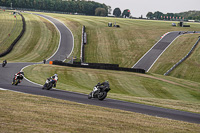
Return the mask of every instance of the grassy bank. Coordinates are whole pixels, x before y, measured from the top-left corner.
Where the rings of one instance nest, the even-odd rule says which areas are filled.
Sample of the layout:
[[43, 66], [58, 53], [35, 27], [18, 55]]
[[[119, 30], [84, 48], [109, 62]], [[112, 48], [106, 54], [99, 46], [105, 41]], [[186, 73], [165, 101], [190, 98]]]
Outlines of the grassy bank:
[[87, 105], [71, 102], [50, 98], [19, 93], [7, 91], [0, 91], [0, 102], [1, 106], [0, 111], [0, 132], [19, 132], [23, 133], [30, 132], [75, 132], [86, 132], [90, 133], [95, 132], [109, 133], [124, 132], [128, 133], [137, 132], [160, 132], [165, 133], [172, 132], [181, 133], [188, 132], [195, 133], [200, 130], [199, 124], [195, 124], [162, 118], [149, 116], [115, 109], [112, 109], [95, 106]]
[[[200, 34], [189, 34], [187, 35], [183, 35], [176, 39], [172, 44], [163, 54], [157, 61], [150, 71], [150, 72], [160, 74], [164, 75], [163, 74], [165, 73], [174, 65], [185, 56], [186, 56], [198, 39], [198, 38], [200, 35]], [[200, 82], [200, 68], [199, 70], [200, 62], [200, 55], [199, 53], [200, 49], [200, 45], [198, 44], [196, 48], [190, 57], [180, 65], [174, 70], [170, 73], [170, 76], [181, 78], [198, 82]]]
[[14, 16], [11, 11], [6, 11], [0, 10], [0, 30], [1, 28], [0, 33], [0, 53], [2, 53], [8, 49], [8, 48], [11, 44], [17, 37], [20, 33], [22, 29], [23, 24], [22, 23], [22, 19], [20, 15], [16, 14], [16, 19]]
[[68, 27], [71, 31], [73, 35], [74, 39], [74, 48], [72, 52], [70, 57], [69, 57], [70, 59], [65, 60], [68, 61], [70, 60], [73, 55], [74, 59], [76, 57], [78, 62], [79, 60], [80, 62], [80, 56], [81, 44], [82, 30], [82, 26], [83, 26], [80, 22], [76, 20], [71, 18], [72, 17], [67, 17], [66, 19], [65, 14], [57, 14], [49, 13], [51, 14], [47, 13], [39, 13], [42, 14], [53, 17], [53, 18], [57, 19]]
[[[164, 33], [171, 31], [192, 31], [200, 29], [200, 24], [190, 23], [191, 27], [172, 27], [171, 22], [167, 21], [136, 20], [132, 19], [114, 18], [102, 17], [86, 16], [72, 15], [60, 14], [56, 14], [44, 13], [59, 20], [69, 27], [72, 31], [74, 36], [75, 42], [75, 46], [72, 55], [74, 57], [80, 58], [80, 51], [81, 31], [82, 25], [85, 25], [88, 38], [88, 43], [86, 46], [86, 53], [85, 51], [86, 62], [112, 63], [117, 64], [124, 67], [132, 67], [145, 52], [149, 50], [160, 38]], [[28, 30], [23, 38], [19, 44], [12, 53], [8, 56], [1, 58], [1, 60], [8, 59], [11, 61], [27, 62], [31, 61], [32, 62], [41, 61], [46, 58], [50, 57], [57, 47], [58, 41], [59, 36], [52, 24], [42, 18], [29, 14], [24, 14], [28, 23]], [[191, 35], [187, 37], [180, 36], [182, 37], [178, 38], [164, 54], [160, 60], [159, 59], [150, 72], [159, 74], [163, 74], [181, 58], [185, 55], [195, 42], [197, 35]], [[172, 76], [183, 78], [199, 82], [199, 78], [198, 77], [199, 73], [198, 69], [199, 63], [198, 54], [192, 60], [180, 69], [182, 70], [177, 70], [176, 74], [172, 74]], [[121, 26], [121, 28], [108, 27], [107, 24], [109, 22], [115, 22]], [[23, 55], [17, 52], [19, 48], [23, 51]], [[184, 70], [188, 72], [181, 73], [179, 72]], [[196, 49], [195, 53], [198, 53], [198, 48]], [[179, 51], [179, 46], [181, 48]]]
[[200, 113], [200, 89], [199, 91], [200, 84], [195, 82], [173, 78], [163, 76], [153, 75], [140, 74], [128, 72], [111, 71], [91, 69], [76, 68], [66, 67], [57, 66], [57, 67], [49, 65], [36, 65], [28, 67], [24, 71], [26, 77], [32, 81], [43, 85], [47, 77], [49, 77], [55, 73], [59, 74], [59, 81], [57, 85], [57, 89], [83, 93], [88, 94], [98, 82], [102, 82], [106, 80], [109, 80], [111, 87], [111, 91], [107, 97], [133, 102], [143, 103], [153, 105], [182, 110]]
[[[80, 54], [81, 26], [85, 24], [88, 38], [88, 44], [86, 45], [85, 54], [86, 62], [112, 63], [117, 64], [124, 67], [132, 67], [143, 55], [147, 51], [157, 42], [164, 33], [172, 31], [195, 31], [200, 28], [200, 24], [196, 23], [188, 23], [192, 27], [172, 27], [171, 24], [173, 22], [165, 21], [139, 20], [130, 19], [101, 17], [87, 16], [72, 15], [54, 14], [48, 14], [47, 14], [60, 20], [68, 26], [72, 31], [74, 35], [78, 35], [75, 38], [75, 50], [72, 55], [79, 58]], [[163, 74], [176, 63], [180, 59], [184, 57], [195, 43], [199, 34], [195, 34], [193, 35], [186, 35], [182, 36], [175, 41], [157, 62], [150, 71], [152, 73]], [[200, 72], [198, 68], [199, 64], [198, 47], [195, 53], [197, 54], [191, 58], [194, 58], [187, 63], [179, 70], [173, 74], [172, 72], [171, 76], [182, 78], [199, 82], [199, 72]], [[115, 22], [121, 26], [120, 28], [111, 28], [107, 26], [107, 22]], [[181, 73], [182, 70], [185, 73]]]
[[25, 18], [26, 24], [26, 30], [23, 36], [18, 42], [10, 54], [0, 59], [1, 60], [7, 59], [9, 63], [10, 62], [38, 62], [48, 58], [55, 52], [58, 46], [59, 40], [59, 34], [54, 25], [45, 19], [35, 15], [22, 13]]
[[[199, 132], [199, 125], [195, 124], [187, 123], [159, 118], [123, 111], [86, 105], [48, 98], [1, 91], [0, 101], [1, 105], [0, 112], [0, 132], [25, 132], [29, 131], [36, 132], [49, 132], [53, 131], [58, 132], [94, 132], [94, 130], [98, 132], [182, 132]], [[59, 80], [57, 85], [57, 89], [78, 92], [88, 94], [98, 82], [102, 82], [108, 79], [111, 85], [111, 90], [108, 95], [109, 98], [158, 106], [168, 108], [200, 113], [200, 83], [188, 80], [184, 80], [155, 74], [139, 74], [135, 73], [87, 69], [44, 65], [29, 66], [24, 70], [26, 78], [43, 85], [47, 77], [51, 76], [56, 72], [59, 76]], [[160, 39], [160, 36], [169, 31], [192, 30], [200, 29], [200, 24], [191, 24], [190, 28], [171, 27], [171, 22], [158, 21], [138, 20], [82, 16], [58, 14], [47, 14], [60, 20], [71, 29], [75, 37], [75, 47], [73, 55], [79, 57], [80, 53], [80, 49], [81, 25], [85, 25], [88, 36], [88, 43], [86, 46], [86, 62], [115, 63], [125, 67], [130, 67], [150, 48]], [[27, 30], [23, 38], [14, 50], [7, 56], [0, 60], [6, 59], [13, 62], [30, 62], [41, 61], [45, 58], [49, 57], [56, 50], [59, 39], [58, 33], [52, 24], [46, 20], [37, 16], [29, 14], [23, 14], [27, 22]], [[107, 23], [116, 21], [122, 28], [111, 28], [107, 27]], [[199, 57], [197, 54], [194, 60]]]
[[[191, 23], [191, 27], [172, 27], [171, 24], [173, 22], [165, 21], [138, 20], [133, 19], [115, 18], [104, 17], [84, 16], [75, 15], [57, 14], [52, 14], [46, 13], [46, 15], [49, 15], [63, 21], [74, 33], [79, 33], [75, 40], [76, 45], [79, 51], [81, 37], [80, 39], [81, 28], [77, 28], [82, 25], [85, 25], [88, 38], [88, 44], [86, 45], [85, 54], [86, 62], [112, 63], [117, 64], [124, 67], [131, 67], [157, 42], [164, 33], [172, 31], [192, 31], [200, 29], [200, 24]], [[108, 27], [108, 22], [112, 22], [120, 25], [120, 28]], [[73, 55], [79, 57], [79, 54], [76, 55], [76, 51]], [[179, 22], [174, 22], [177, 23]]]

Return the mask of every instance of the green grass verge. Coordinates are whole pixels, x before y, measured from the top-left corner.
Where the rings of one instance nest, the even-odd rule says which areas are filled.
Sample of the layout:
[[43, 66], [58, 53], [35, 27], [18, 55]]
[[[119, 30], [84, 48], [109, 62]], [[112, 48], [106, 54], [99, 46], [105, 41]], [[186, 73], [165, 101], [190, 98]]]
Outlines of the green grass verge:
[[[131, 67], [153, 46], [160, 38], [164, 33], [172, 31], [195, 31], [200, 28], [200, 24], [196, 23], [188, 23], [192, 27], [172, 27], [170, 21], [162, 21], [140, 20], [129, 19], [115, 18], [102, 17], [86, 16], [73, 15], [53, 14], [46, 14], [63, 21], [72, 31], [74, 35], [79, 35], [75, 37], [75, 46], [74, 50], [73, 57], [80, 55], [81, 26], [85, 24], [88, 38], [88, 43], [85, 47], [85, 62], [111, 63], [118, 64], [123, 67]], [[156, 63], [150, 71], [152, 73], [163, 74], [175, 64], [179, 59], [183, 58], [188, 51], [192, 48], [197, 39], [198, 34], [193, 35], [186, 35], [182, 36], [176, 40]], [[200, 60], [199, 59], [199, 46], [195, 51], [191, 57], [192, 59], [186, 63], [179, 69], [170, 75], [176, 77], [194, 81], [199, 82], [200, 80], [199, 74], [200, 72], [198, 68]], [[121, 28], [113, 28], [107, 27], [108, 22], [115, 22], [121, 26]]]
[[48, 58], [55, 52], [58, 46], [59, 42], [59, 34], [53, 24], [45, 19], [35, 15], [23, 13], [24, 18], [25, 16], [26, 26], [26, 30], [23, 36], [18, 42], [16, 46], [14, 48], [11, 53], [4, 57], [0, 59], [1, 60], [7, 59], [9, 63], [10, 62], [38, 62]]
[[200, 113], [200, 85], [199, 83], [173, 78], [172, 79], [164, 76], [156, 75], [139, 74], [135, 73], [127, 72], [111, 71], [91, 69], [77, 68], [66, 67], [50, 65], [34, 65], [24, 69], [25, 75], [28, 79], [35, 82], [40, 84], [44, 84], [47, 77], [49, 77], [55, 73], [59, 74], [59, 80], [57, 85], [57, 89], [83, 93], [88, 94], [92, 91], [93, 87], [99, 82], [103, 82], [105, 80], [109, 80], [111, 86], [111, 90], [108, 95], [109, 98], [117, 99], [122, 100], [133, 102], [141, 103], [170, 108], [188, 111]]
[[[164, 33], [172, 31], [194, 31], [200, 28], [200, 24], [190, 23], [191, 27], [172, 27], [171, 24], [173, 22], [165, 21], [138, 20], [133, 19], [115, 18], [104, 17], [84, 16], [75, 15], [57, 14], [46, 13], [46, 15], [49, 15], [63, 21], [72, 31], [75, 35], [79, 35], [75, 39], [75, 45], [76, 45], [75, 50], [80, 52], [81, 28], [77, 28], [86, 25], [86, 30], [88, 38], [88, 43], [85, 47], [85, 61], [88, 62], [108, 63], [118, 64], [123, 67], [131, 67], [151, 48], [160, 38]], [[120, 28], [108, 27], [108, 22], [115, 22], [121, 26]], [[76, 55], [76, 51], [73, 55], [79, 57], [79, 54]], [[174, 22], [177, 23], [179, 22]]]
[[[148, 74], [148, 75], [124, 72], [109, 71], [77, 68], [48, 66], [48, 65], [32, 66], [25, 69], [25, 76], [29, 79], [40, 84], [44, 84], [46, 78], [58, 72], [60, 78], [58, 83], [57, 88], [60, 89], [88, 94], [96, 83], [100, 81], [101, 82], [107, 79], [111, 82], [111, 90], [107, 97], [133, 102], [143, 103], [158, 106], [200, 113], [200, 105], [199, 101], [200, 94], [199, 90], [200, 84], [196, 82], [168, 77], [164, 77], [160, 75], [152, 74]], [[123, 19], [109, 18], [83, 16], [79, 16], [59, 14], [47, 14], [60, 20], [64, 23], [71, 29], [75, 36], [75, 48], [72, 56], [80, 56], [80, 49], [81, 25], [86, 25], [89, 41], [86, 47], [86, 61], [89, 62], [115, 63], [125, 67], [130, 67], [152, 46], [159, 40], [161, 35], [169, 31], [186, 31], [199, 29], [200, 25], [192, 23], [190, 28], [171, 27], [171, 22]], [[7, 59], [18, 62], [27, 61], [27, 62], [40, 61], [52, 54], [53, 52], [44, 51], [46, 44], [50, 44], [56, 49], [57, 42], [49, 43], [53, 41], [58, 41], [58, 32], [51, 32], [56, 29], [46, 20], [30, 14], [24, 14], [26, 21], [28, 19], [29, 29], [22, 41], [14, 51], [6, 57], [0, 59]], [[152, 132], [156, 130], [158, 132], [189, 131], [194, 132], [197, 130], [195, 126], [187, 128], [185, 125], [177, 125], [178, 130], [173, 129], [174, 125], [169, 123], [159, 128], [160, 120], [156, 119], [154, 128], [150, 128], [147, 124], [145, 129], [139, 123], [139, 126], [133, 126], [133, 123], [125, 121], [112, 128], [115, 132], [114, 128], [118, 129], [120, 124], [127, 128], [125, 125], [131, 127], [130, 133], [134, 129], [139, 132]], [[108, 28], [107, 23], [116, 21], [122, 28]], [[14, 122], [11, 124], [2, 124], [5, 128], [0, 129], [10, 129], [8, 125], [14, 125], [17, 120], [12, 121], [14, 117], [10, 117], [8, 123]], [[33, 124], [28, 125], [24, 122], [25, 126], [20, 126], [19, 130], [23, 129], [22, 131], [28, 127], [33, 130], [36, 128]], [[49, 114], [45, 121], [57, 118], [57, 115]], [[35, 117], [28, 114], [29, 118], [36, 119], [36, 121], [43, 116], [46, 112], [41, 115]], [[79, 125], [79, 129], [84, 132], [85, 130], [88, 131], [91, 127], [84, 128], [84, 126]], [[71, 112], [75, 110], [80, 113], [81, 108], [73, 108]], [[97, 128], [101, 131], [110, 131], [106, 126], [106, 130], [99, 129], [100, 127]], [[27, 115], [27, 111], [21, 113], [21, 116]], [[19, 125], [21, 125], [26, 118], [23, 117]], [[134, 116], [133, 119], [129, 119], [133, 122], [137, 122]], [[24, 55], [20, 55], [18, 51], [22, 51], [23, 50]], [[18, 110], [17, 106], [12, 106], [14, 110]], [[78, 117], [69, 117], [76, 121]], [[77, 125], [73, 121], [69, 126]], [[111, 126], [116, 119], [112, 119], [112, 123], [108, 125]], [[120, 126], [123, 133], [126, 129]], [[102, 118], [102, 114], [94, 118]], [[142, 125], [149, 122], [141, 121]], [[50, 128], [44, 122], [43, 126]], [[51, 35], [55, 33], [56, 39]], [[118, 117], [121, 119], [125, 113]], [[58, 127], [51, 124], [52, 128]], [[52, 110], [52, 105], [50, 109], [44, 109], [45, 110]], [[38, 125], [43, 122], [39, 121], [38, 120]], [[57, 119], [53, 122], [47, 122], [50, 123], [55, 123]], [[64, 122], [60, 125], [67, 125]], [[15, 127], [13, 130], [18, 127], [17, 123]], [[4, 101], [8, 100], [4, 96]], [[27, 102], [23, 98], [22, 102]], [[110, 114], [105, 114], [106, 118]], [[33, 100], [38, 99], [34, 96]], [[59, 115], [65, 115], [60, 112]], [[166, 129], [167, 125], [171, 126]], [[17, 101], [15, 97], [13, 101]], [[41, 35], [45, 35], [44, 36], [40, 38]], [[148, 119], [152, 122], [151, 118]], [[74, 129], [73, 127], [69, 132]], [[32, 112], [38, 112], [36, 110]], [[14, 113], [13, 116], [17, 116]], [[39, 130], [44, 128], [41, 127]], [[65, 119], [65, 121], [70, 119]], [[64, 126], [61, 127], [62, 130]], [[28, 53], [26, 50], [27, 47]]]
[[1, 28], [0, 33], [0, 53], [2, 53], [8, 49], [11, 44], [17, 37], [21, 32], [22, 30], [23, 22], [22, 24], [22, 19], [20, 15], [16, 14], [16, 19], [14, 16], [11, 11], [5, 11], [5, 12], [1, 10], [0, 11], [0, 30]]
[[[163, 54], [157, 61], [150, 71], [152, 73], [163, 74], [165, 73], [174, 65], [180, 60], [184, 57], [186, 56], [198, 39], [198, 38], [200, 35], [200, 34], [186, 34], [188, 35], [183, 35], [176, 39], [171, 45]], [[200, 52], [199, 54], [200, 49], [200, 45], [198, 44], [196, 48], [193, 52], [190, 57], [170, 73], [170, 76], [175, 76], [173, 77], [181, 78], [198, 82], [200, 82], [200, 68], [199, 70], [200, 62]]]
[[[86, 25], [86, 31], [88, 35], [88, 43], [86, 46], [86, 62], [112, 63], [117, 64], [124, 67], [130, 67], [137, 62], [140, 57], [160, 39], [160, 36], [167, 32], [172, 31], [193, 31], [200, 28], [200, 24], [190, 23], [191, 27], [172, 27], [170, 22], [162, 21], [140, 20], [127, 19], [117, 18], [100, 17], [88, 16], [70, 15], [60, 14], [53, 14], [45, 13], [45, 14], [53, 17], [60, 20], [72, 30], [74, 37], [75, 41], [75, 45], [74, 50], [72, 54], [73, 57], [77, 57], [79, 61], [80, 54], [80, 50], [81, 32], [82, 25]], [[40, 20], [35, 16], [26, 14], [28, 21], [29, 31], [27, 31], [25, 36], [18, 46], [14, 52], [1, 60], [8, 59], [12, 61], [27, 61], [41, 61], [46, 58], [50, 57], [55, 50], [58, 43], [58, 34], [53, 28], [51, 24], [43, 25], [49, 21], [44, 22], [45, 20], [40, 18]], [[155, 65], [150, 72], [161, 74], [165, 73], [178, 59], [183, 57], [183, 53], [187, 53], [191, 46], [192, 46], [196, 36], [192, 37], [192, 35], [184, 40], [182, 36], [177, 42], [176, 40], [176, 45], [172, 44], [175, 48], [174, 53], [169, 52], [165, 57], [160, 59]], [[192, 79], [194, 81], [199, 81], [200, 78], [198, 78], [199, 72], [197, 68], [199, 65], [199, 58], [198, 53], [192, 60], [189, 64], [183, 66], [181, 70], [178, 70], [176, 74], [171, 74], [177, 77], [188, 79]], [[113, 28], [107, 27], [107, 22], [117, 22], [122, 28]], [[21, 51], [23, 51], [23, 55], [17, 53], [19, 46]], [[178, 58], [174, 58], [174, 54], [178, 55]], [[184, 70], [188, 72], [179, 73]], [[181, 44], [182, 49], [178, 50]], [[167, 58], [169, 54], [171, 58]], [[189, 45], [184, 42], [189, 42]], [[191, 40], [189, 41], [184, 41], [185, 40]], [[174, 59], [170, 60], [172, 57]], [[46, 47], [46, 43], [48, 46]]]
[[76, 56], [77, 60], [75, 61], [80, 61], [80, 57], [81, 43], [82, 31], [82, 27], [83, 25], [81, 23], [74, 19], [72, 19], [69, 17], [67, 17], [66, 19], [65, 14], [60, 14], [46, 13], [36, 12], [38, 13], [53, 17], [53, 18], [57, 19], [68, 27], [72, 32], [74, 39], [74, 48], [69, 59], [66, 60], [66, 62], [70, 60], [71, 60], [72, 55], [74, 59]]
[[82, 104], [50, 98], [32, 95], [0, 90], [0, 102], [1, 106], [0, 111], [0, 132], [18, 132], [22, 133], [33, 132], [72, 132], [81, 133], [86, 132], [90, 133], [95, 132], [109, 133], [124, 132], [128, 133], [139, 132], [151, 132], [174, 133], [172, 132], [181, 133], [187, 133], [185, 132], [195, 133], [199, 132], [200, 128], [199, 124], [196, 124], [173, 120], [134, 113], [120, 110], [101, 107]]

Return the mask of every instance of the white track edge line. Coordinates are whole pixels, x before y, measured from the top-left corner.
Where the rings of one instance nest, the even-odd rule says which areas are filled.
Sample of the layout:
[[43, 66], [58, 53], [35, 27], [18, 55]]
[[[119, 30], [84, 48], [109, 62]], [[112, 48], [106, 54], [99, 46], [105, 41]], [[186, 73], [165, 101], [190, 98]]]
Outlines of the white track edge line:
[[[142, 57], [130, 68], [134, 68], [144, 57], [146, 55], [151, 51], [149, 50], [152, 50], [154, 46], [155, 46], [164, 38], [161, 38], [158, 42], [153, 45]], [[168, 32], [164, 34], [167, 34], [165, 36], [170, 33], [172, 32]]]
[[177, 36], [163, 51], [152, 64], [147, 71], [148, 72], [153, 66], [164, 52], [168, 49], [169, 45], [170, 47], [172, 43], [180, 36], [182, 35]]
[[[61, 32], [60, 31], [54, 23], [48, 19], [44, 17], [40, 16], [41, 17], [49, 21], [50, 22], [56, 27], [60, 34], [60, 38], [59, 45], [56, 51], [49, 59], [51, 58], [56, 54], [60, 47], [61, 39]], [[73, 40], [73, 47], [71, 51], [71, 52], [68, 57], [72, 54], [74, 47], [74, 37], [72, 32], [65, 24], [58, 20], [54, 18], [52, 18], [58, 21], [64, 25], [71, 33]], [[36, 83], [28, 79], [24, 76], [25, 80], [26, 80], [31, 83], [39, 86], [43, 86], [43, 85]], [[22, 71], [26, 68], [32, 65], [37, 65], [38, 63], [34, 64], [28, 65], [24, 67], [19, 71]], [[58, 89], [52, 88], [56, 90]], [[37, 16], [39, 16], [38, 14]]]
[[[184, 35], [186, 34], [181, 34], [175, 38], [168, 46], [168, 47], [165, 48], [163, 52], [162, 52], [154, 62], [147, 71], [147, 72], [150, 71], [150, 70], [160, 57], [168, 48], [170, 46], [171, 46], [172, 43], [179, 37]], [[194, 34], [192, 33], [187, 33], [190, 34]]]

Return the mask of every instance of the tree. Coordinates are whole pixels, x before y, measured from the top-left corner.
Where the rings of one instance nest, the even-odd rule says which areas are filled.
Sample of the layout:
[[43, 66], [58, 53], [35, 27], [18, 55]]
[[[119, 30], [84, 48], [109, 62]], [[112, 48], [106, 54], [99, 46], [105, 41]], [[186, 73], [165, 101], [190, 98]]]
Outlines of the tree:
[[96, 16], [106, 16], [107, 14], [107, 13], [105, 8], [96, 8], [95, 13]]
[[156, 12], [155, 12], [153, 16], [157, 19], [161, 19], [161, 16], [163, 16], [163, 13], [158, 11]]
[[125, 9], [122, 14], [122, 16], [126, 17], [130, 17], [130, 10], [129, 9]]
[[9, 7], [11, 6], [11, 1], [14, 8], [26, 8], [44, 10], [57, 11], [75, 13], [80, 13], [88, 15], [95, 15], [95, 12], [96, 8], [104, 8], [106, 11], [106, 15], [103, 16], [105, 16], [107, 15], [110, 7], [108, 6], [107, 5], [92, 1], [72, 0], [0, 0], [0, 6], [4, 6]]
[[152, 19], [153, 17], [153, 13], [152, 12], [148, 12], [146, 16], [147, 18]]
[[115, 8], [113, 12], [113, 16], [114, 14], [117, 18], [118, 17], [121, 15], [121, 11], [120, 8]]
[[172, 13], [167, 13], [168, 19], [170, 19], [174, 17], [174, 14]]
[[107, 6], [108, 10], [108, 14], [111, 14], [112, 10], [111, 6]]

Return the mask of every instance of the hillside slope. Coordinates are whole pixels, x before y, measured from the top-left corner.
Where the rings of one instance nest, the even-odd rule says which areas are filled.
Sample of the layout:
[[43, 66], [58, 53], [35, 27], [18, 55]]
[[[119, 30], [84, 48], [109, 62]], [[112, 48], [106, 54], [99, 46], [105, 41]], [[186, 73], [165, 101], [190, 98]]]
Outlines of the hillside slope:
[[17, 37], [20, 33], [22, 29], [23, 25], [22, 23], [22, 19], [20, 15], [16, 14], [14, 17], [13, 12], [9, 11], [5, 11], [5, 12], [2, 10], [0, 10], [0, 30], [1, 28], [0, 33], [0, 53], [2, 53], [6, 51], [12, 43]]
[[[186, 56], [198, 39], [198, 38], [200, 35], [200, 34], [190, 34], [186, 35], [183, 35], [176, 39], [171, 45], [163, 54], [157, 61], [153, 67], [150, 71], [152, 73], [162, 74], [163, 75], [165, 73], [174, 65], [180, 60], [184, 57]], [[173, 77], [181, 78], [198, 82], [200, 82], [200, 76], [199, 78], [200, 72], [200, 68], [199, 70], [200, 62], [200, 51], [200, 47], [199, 43], [196, 48], [193, 52], [190, 57], [186, 59], [187, 60], [182, 63], [177, 67], [170, 73], [170, 76], [175, 76]]]
[[136, 102], [165, 107], [189, 111], [196, 112], [200, 113], [200, 102], [199, 104], [200, 93], [199, 86], [200, 88], [200, 83], [184, 80], [177, 79], [164, 76], [155, 75], [139, 74], [131, 72], [124, 72], [101, 70], [81, 68], [75, 68], [58, 66], [44, 65], [36, 65], [26, 68], [24, 71], [27, 78], [32, 81], [40, 84], [44, 84], [47, 76], [48, 78], [56, 72], [59, 76], [59, 80], [56, 88], [58, 89], [87, 94], [91, 92], [93, 88], [98, 82], [102, 82], [108, 79], [111, 87], [111, 90], [108, 95], [108, 97], [132, 102]]
[[[72, 27], [73, 23], [80, 26], [85, 25], [88, 38], [88, 43], [85, 49], [85, 57], [86, 57], [85, 61], [89, 63], [92, 62], [105, 63], [109, 63], [118, 64], [123, 67], [132, 67], [161, 37], [164, 34], [171, 31], [194, 31], [200, 28], [200, 24], [195, 24], [191, 23], [191, 27], [172, 27], [171, 24], [173, 22], [165, 21], [160, 21], [138, 20], [131, 19], [115, 18], [102, 17], [84, 16], [75, 15], [53, 14], [47, 14], [45, 15], [49, 15], [58, 19], [64, 22], [74, 33], [77, 32], [81, 33], [80, 29], [75, 29]], [[108, 27], [108, 22], [116, 23], [116, 24], [120, 25], [120, 28]], [[81, 40], [80, 36], [75, 39], [75, 43]], [[73, 54], [79, 58], [79, 54]], [[75, 45], [80, 47], [80, 43]], [[68, 23], [70, 20], [72, 24]]]
[[9, 61], [7, 62], [38, 62], [50, 57], [56, 50], [58, 46], [59, 42], [59, 34], [54, 25], [45, 19], [35, 15], [24, 13], [23, 13], [26, 23], [26, 30], [24, 34], [20, 40], [18, 42], [13, 49], [10, 54], [9, 54], [4, 57], [0, 58], [0, 61], [6, 59]]

